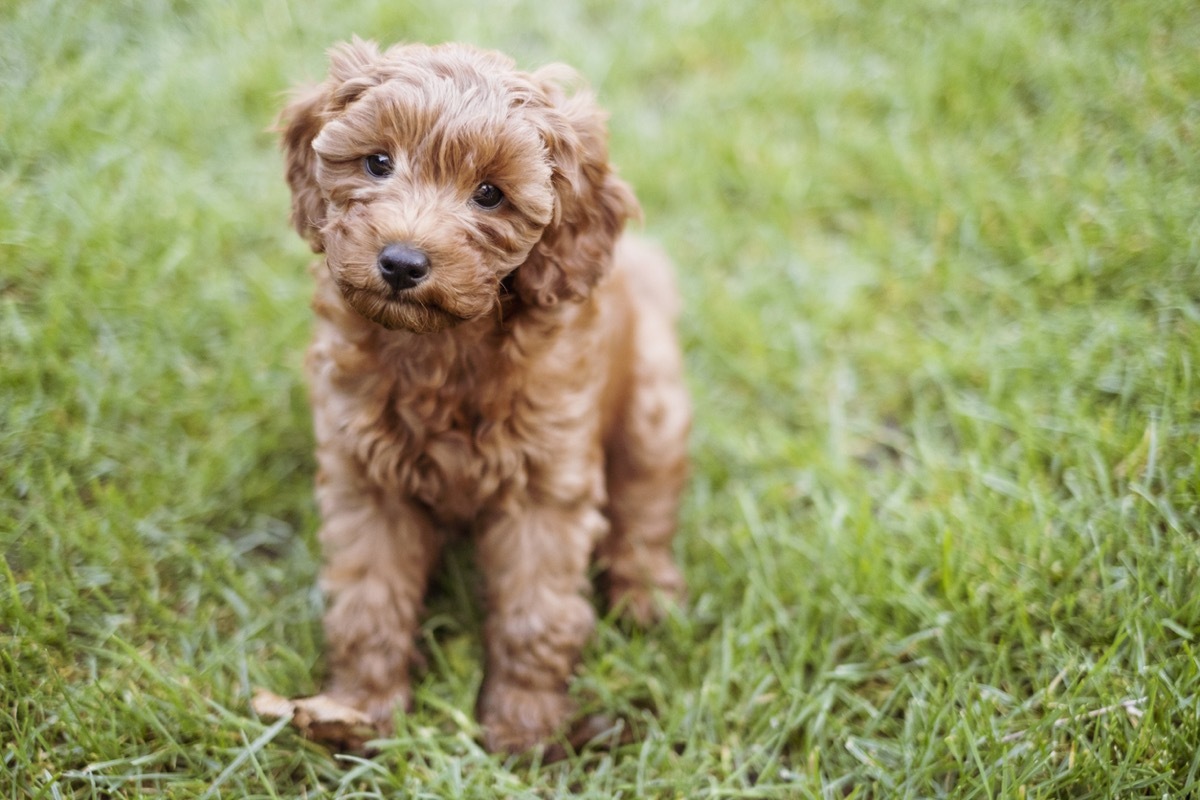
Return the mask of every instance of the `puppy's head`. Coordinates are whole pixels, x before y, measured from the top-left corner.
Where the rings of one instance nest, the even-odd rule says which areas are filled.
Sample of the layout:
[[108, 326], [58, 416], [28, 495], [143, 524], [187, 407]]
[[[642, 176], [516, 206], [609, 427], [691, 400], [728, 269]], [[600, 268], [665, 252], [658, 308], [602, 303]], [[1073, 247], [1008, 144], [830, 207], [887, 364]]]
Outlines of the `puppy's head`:
[[636, 200], [608, 166], [604, 117], [587, 93], [567, 94], [562, 83], [573, 76], [565, 67], [549, 67], [532, 74], [520, 73], [506, 56], [458, 45], [395, 47], [382, 53], [373, 43], [356, 40], [332, 50], [329, 78], [296, 98], [282, 114], [283, 145], [287, 156], [287, 178], [293, 194], [292, 222], [316, 252], [325, 252], [327, 266], [348, 303], [361, 315], [388, 328], [430, 332], [491, 313], [510, 290], [522, 304], [545, 306], [583, 297], [610, 266], [612, 247], [627, 217], [637, 214]]

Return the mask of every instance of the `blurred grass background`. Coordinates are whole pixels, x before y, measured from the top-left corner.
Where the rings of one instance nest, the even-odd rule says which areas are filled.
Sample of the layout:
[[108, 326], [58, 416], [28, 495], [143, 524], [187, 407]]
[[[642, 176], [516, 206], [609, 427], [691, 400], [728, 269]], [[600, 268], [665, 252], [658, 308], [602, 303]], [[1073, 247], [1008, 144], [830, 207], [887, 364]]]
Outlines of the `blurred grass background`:
[[[0, 789], [5, 797], [1183, 797], [1200, 787], [1200, 541], [1200, 358], [1200, 9], [1192, 2], [824, 2], [820, 0], [563, 2], [120, 2], [13, 0], [0, 5], [0, 685]], [[470, 712], [479, 678], [478, 616], [467, 555], [451, 559], [422, 633], [431, 666], [418, 682], [416, 709], [373, 761], [338, 760], [249, 712], [251, 688], [313, 692], [321, 674], [310, 428], [298, 363], [309, 332], [307, 250], [287, 225], [288, 199], [270, 126], [289, 85], [323, 77], [325, 47], [354, 33], [384, 42], [462, 40], [506, 51], [528, 68], [559, 59], [580, 69], [611, 113], [613, 159], [641, 196], [648, 228], [676, 257], [687, 302], [683, 330], [697, 409], [695, 467], [678, 548], [693, 590], [688, 611], [652, 633], [601, 625], [576, 686], [583, 706], [618, 710], [639, 734], [634, 743], [548, 767], [482, 754]]]

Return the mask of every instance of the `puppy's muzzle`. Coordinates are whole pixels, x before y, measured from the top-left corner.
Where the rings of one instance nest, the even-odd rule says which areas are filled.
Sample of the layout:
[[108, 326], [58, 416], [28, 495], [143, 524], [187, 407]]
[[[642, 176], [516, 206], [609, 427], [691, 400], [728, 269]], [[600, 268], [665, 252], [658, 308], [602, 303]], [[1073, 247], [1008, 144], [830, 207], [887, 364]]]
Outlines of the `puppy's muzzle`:
[[385, 246], [379, 253], [377, 264], [380, 275], [393, 289], [398, 291], [414, 288], [428, 278], [431, 270], [428, 256], [422, 251], [405, 244], [393, 243]]

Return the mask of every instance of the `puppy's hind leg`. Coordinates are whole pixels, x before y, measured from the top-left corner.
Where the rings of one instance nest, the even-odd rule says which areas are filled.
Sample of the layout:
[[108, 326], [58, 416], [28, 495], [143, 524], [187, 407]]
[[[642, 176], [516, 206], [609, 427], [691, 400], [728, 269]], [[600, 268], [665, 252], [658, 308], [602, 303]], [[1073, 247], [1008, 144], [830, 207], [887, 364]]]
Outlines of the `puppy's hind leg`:
[[686, 583], [672, 556], [671, 541], [676, 530], [678, 509], [687, 474], [687, 439], [691, 419], [690, 404], [682, 374], [682, 360], [669, 319], [644, 318], [639, 320], [632, 375], [618, 421], [606, 444], [607, 513], [612, 531], [597, 552], [599, 566], [606, 574], [607, 595], [612, 607], [641, 625], [654, 621], [662, 615], [665, 606], [682, 600]]

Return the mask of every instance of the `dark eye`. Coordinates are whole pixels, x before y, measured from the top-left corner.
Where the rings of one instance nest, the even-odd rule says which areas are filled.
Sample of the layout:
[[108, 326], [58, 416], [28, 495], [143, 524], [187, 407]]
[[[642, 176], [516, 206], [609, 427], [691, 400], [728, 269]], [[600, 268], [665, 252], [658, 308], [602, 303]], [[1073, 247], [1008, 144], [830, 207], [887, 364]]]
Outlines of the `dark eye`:
[[363, 162], [365, 171], [374, 178], [385, 178], [391, 175], [394, 169], [392, 161], [388, 155], [381, 153], [377, 153], [364, 157]]
[[504, 195], [502, 191], [493, 185], [485, 182], [480, 184], [475, 191], [471, 198], [474, 203], [484, 209], [493, 209], [499, 206], [504, 200]]

